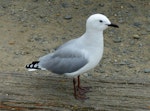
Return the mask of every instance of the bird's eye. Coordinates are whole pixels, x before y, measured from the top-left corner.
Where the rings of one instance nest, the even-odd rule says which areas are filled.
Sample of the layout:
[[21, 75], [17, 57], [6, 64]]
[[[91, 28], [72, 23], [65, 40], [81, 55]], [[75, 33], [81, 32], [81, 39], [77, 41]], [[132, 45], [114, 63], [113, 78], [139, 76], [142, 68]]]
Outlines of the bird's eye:
[[101, 20], [98, 22], [102, 23], [104, 21]]

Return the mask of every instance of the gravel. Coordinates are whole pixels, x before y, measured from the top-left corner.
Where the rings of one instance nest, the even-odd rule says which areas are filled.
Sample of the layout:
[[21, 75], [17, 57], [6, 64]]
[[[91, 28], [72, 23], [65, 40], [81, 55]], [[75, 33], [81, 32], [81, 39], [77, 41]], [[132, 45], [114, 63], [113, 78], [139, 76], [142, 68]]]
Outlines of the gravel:
[[[36, 60], [40, 57], [54, 49], [65, 42], [69, 40], [80, 36], [84, 33], [85, 29], [85, 22], [87, 18], [92, 14], [97, 13], [102, 13], [106, 15], [111, 21], [113, 23], [117, 24], [121, 28], [109, 28], [104, 32], [105, 48], [102, 60], [100, 64], [103, 64], [103, 68], [98, 66], [96, 68], [98, 75], [106, 75], [110, 76], [114, 72], [120, 76], [120, 73], [123, 72], [130, 77], [131, 74], [134, 75], [136, 70], [140, 70], [142, 74], [149, 73], [149, 65], [150, 67], [149, 59], [150, 55], [149, 44], [150, 39], [149, 34], [150, 30], [148, 18], [149, 16], [146, 10], [149, 10], [149, 5], [148, 1], [141, 2], [140, 0], [135, 1], [135, 0], [129, 2], [127, 1], [115, 1], [111, 0], [103, 2], [96, 0], [95, 1], [89, 0], [73, 1], [41, 0], [32, 0], [27, 2], [23, 1], [14, 1], [2, 0], [0, 3], [0, 22], [1, 20], [0, 28], [1, 32], [0, 39], [1, 39], [0, 44], [1, 44], [0, 49], [1, 53], [0, 57], [1, 63], [0, 72], [14, 72], [16, 68], [21, 73], [26, 73], [24, 66], [32, 60]], [[15, 63], [13, 57], [15, 56], [16, 58]], [[115, 59], [117, 61], [114, 63]], [[11, 63], [13, 65], [8, 65]], [[115, 72], [116, 68], [118, 70]]]

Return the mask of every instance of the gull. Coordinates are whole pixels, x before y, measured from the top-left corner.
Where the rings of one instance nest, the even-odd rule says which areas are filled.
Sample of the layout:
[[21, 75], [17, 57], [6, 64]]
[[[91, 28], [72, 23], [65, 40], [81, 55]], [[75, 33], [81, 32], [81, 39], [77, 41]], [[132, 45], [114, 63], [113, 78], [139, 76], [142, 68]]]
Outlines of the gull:
[[57, 50], [42, 57], [40, 57], [38, 61], [34, 61], [26, 66], [26, 69], [27, 67], [28, 71], [41, 70], [47, 70], [53, 73], [61, 75], [65, 75], [73, 78], [74, 95], [75, 99], [87, 99], [87, 96], [86, 98], [85, 93], [89, 91], [90, 87], [81, 87], [80, 82], [80, 74], [82, 74], [95, 67], [99, 63], [102, 58], [103, 53], [104, 49], [104, 42], [103, 31], [109, 26], [119, 28], [118, 25], [116, 25], [110, 22], [110, 21], [105, 15], [101, 14], [93, 14], [87, 19], [86, 24], [86, 29], [85, 33], [81, 36], [77, 38], [71, 40], [60, 46]]

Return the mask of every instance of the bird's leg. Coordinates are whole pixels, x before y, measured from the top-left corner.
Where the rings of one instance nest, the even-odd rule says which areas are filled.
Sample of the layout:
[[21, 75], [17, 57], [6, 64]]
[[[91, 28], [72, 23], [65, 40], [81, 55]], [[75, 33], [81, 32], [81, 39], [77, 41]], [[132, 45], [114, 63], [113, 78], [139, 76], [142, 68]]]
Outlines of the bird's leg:
[[87, 99], [85, 95], [82, 95], [77, 91], [76, 80], [77, 79], [73, 78], [73, 82], [74, 90], [74, 95], [75, 99], [81, 99], [82, 100]]
[[78, 81], [77, 90], [81, 93], [79, 94], [84, 94], [88, 92], [89, 92], [89, 91], [91, 87], [82, 87], [80, 84], [80, 74], [78, 77]]
[[74, 97], [77, 98], [77, 94], [76, 87], [76, 80], [77, 79], [73, 78], [73, 82], [74, 90]]

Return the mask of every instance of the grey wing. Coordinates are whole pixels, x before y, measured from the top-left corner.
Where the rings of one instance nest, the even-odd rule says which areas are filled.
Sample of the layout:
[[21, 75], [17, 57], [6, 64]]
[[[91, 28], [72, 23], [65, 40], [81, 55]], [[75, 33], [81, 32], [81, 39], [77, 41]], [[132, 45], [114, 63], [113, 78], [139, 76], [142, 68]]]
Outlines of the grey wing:
[[88, 61], [82, 54], [77, 51], [73, 51], [59, 50], [60, 51], [56, 51], [54, 54], [50, 54], [42, 58], [39, 64], [40, 64], [40, 66], [54, 73], [59, 74], [69, 73], [74, 72], [81, 68], [88, 63]]
[[39, 61], [44, 61], [42, 62], [46, 61], [49, 61], [53, 55], [53, 53], [50, 53], [46, 55], [39, 58]]

